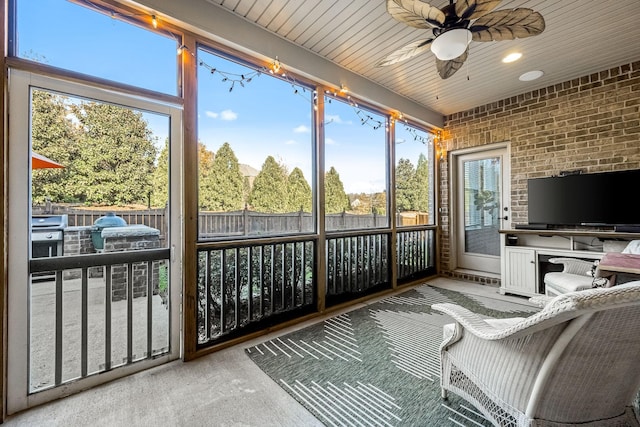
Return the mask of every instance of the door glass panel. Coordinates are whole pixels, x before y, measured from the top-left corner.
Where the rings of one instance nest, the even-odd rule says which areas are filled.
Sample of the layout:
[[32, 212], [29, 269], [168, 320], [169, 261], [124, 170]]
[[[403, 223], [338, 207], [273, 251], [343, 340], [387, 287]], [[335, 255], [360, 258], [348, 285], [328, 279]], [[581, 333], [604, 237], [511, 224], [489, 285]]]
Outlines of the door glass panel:
[[94, 260], [129, 251], [168, 248], [169, 152], [170, 116], [41, 89], [31, 89], [31, 165], [25, 169], [31, 170], [31, 225], [29, 234], [32, 260], [51, 257], [55, 266], [71, 256], [93, 255], [93, 265], [71, 269], [57, 268], [51, 272], [32, 273], [29, 294], [29, 392], [33, 393], [169, 351], [168, 259], [133, 261], [124, 264], [102, 265]]
[[468, 161], [463, 162], [464, 196], [464, 236], [465, 252], [470, 253], [496, 256], [500, 255], [499, 239], [501, 190], [500, 185], [501, 181], [501, 170], [500, 157], [492, 157], [478, 160]]

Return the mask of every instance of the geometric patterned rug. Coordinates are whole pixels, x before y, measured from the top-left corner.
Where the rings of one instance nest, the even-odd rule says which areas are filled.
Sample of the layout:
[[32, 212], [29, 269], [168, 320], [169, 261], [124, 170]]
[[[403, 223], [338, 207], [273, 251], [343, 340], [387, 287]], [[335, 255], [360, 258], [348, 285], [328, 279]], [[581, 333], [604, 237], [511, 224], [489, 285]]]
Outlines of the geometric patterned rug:
[[423, 285], [391, 297], [245, 349], [246, 354], [272, 379], [327, 426], [491, 426], [472, 405], [450, 393], [446, 402], [441, 398], [439, 382], [439, 347], [442, 342], [442, 326], [452, 321], [450, 317], [430, 309], [432, 304], [446, 302], [459, 304], [481, 315], [491, 317], [526, 317], [538, 311], [535, 307], [482, 296], [470, 295], [427, 285]]

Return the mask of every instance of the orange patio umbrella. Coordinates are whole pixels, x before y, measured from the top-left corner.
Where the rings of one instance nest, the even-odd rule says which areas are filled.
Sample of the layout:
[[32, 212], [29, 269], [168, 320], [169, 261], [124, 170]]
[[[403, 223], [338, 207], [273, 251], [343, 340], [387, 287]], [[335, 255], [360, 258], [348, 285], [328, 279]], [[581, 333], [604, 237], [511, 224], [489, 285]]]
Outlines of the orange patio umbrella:
[[42, 155], [32, 151], [32, 169], [56, 168], [64, 168], [64, 166]]

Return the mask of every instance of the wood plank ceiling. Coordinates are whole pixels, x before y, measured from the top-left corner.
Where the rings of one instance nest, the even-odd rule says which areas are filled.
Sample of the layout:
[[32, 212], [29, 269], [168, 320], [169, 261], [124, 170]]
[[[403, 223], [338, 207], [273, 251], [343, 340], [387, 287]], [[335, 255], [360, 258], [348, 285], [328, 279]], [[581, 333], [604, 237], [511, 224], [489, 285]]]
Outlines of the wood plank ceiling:
[[[416, 40], [428, 38], [427, 30], [414, 29], [396, 21], [387, 13], [384, 0], [206, 0], [214, 7], [221, 7], [274, 34], [371, 80], [434, 111], [447, 115], [614, 67], [640, 60], [640, 0], [503, 0], [496, 10], [524, 7], [540, 12], [546, 21], [546, 30], [538, 36], [510, 41], [481, 43], [471, 41], [468, 61], [456, 74], [444, 81], [436, 73], [434, 55], [429, 51], [404, 62], [387, 67], [376, 67], [377, 63], [395, 50]], [[522, 73], [534, 70], [544, 71], [543, 77], [528, 83], [517, 79]], [[516, 50], [524, 56], [514, 63], [505, 64], [500, 61], [505, 55]], [[435, 0], [430, 4], [442, 8], [449, 1]]]

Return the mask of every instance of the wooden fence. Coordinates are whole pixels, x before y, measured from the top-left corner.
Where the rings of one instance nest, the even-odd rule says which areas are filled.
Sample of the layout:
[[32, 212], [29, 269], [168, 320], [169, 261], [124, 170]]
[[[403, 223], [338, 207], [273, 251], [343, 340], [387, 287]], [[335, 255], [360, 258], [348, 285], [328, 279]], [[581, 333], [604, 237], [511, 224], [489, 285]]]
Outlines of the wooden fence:
[[[305, 212], [281, 213], [276, 214], [255, 212], [245, 209], [240, 211], [228, 212], [200, 212], [198, 221], [199, 237], [205, 239], [227, 236], [253, 236], [313, 232], [315, 228], [313, 214]], [[129, 224], [142, 224], [160, 230], [160, 240], [165, 241], [168, 228], [166, 209], [126, 210], [103, 210], [85, 209], [81, 207], [61, 205], [40, 206], [36, 205], [33, 209], [33, 215], [54, 214], [67, 214], [69, 226], [92, 226], [97, 219], [111, 212], [122, 218]], [[356, 214], [343, 213], [326, 215], [326, 231], [334, 231], [385, 227], [389, 225], [386, 216], [373, 214]], [[398, 225], [404, 226], [428, 224], [428, 215], [424, 213], [410, 212], [404, 212], [397, 215]]]

